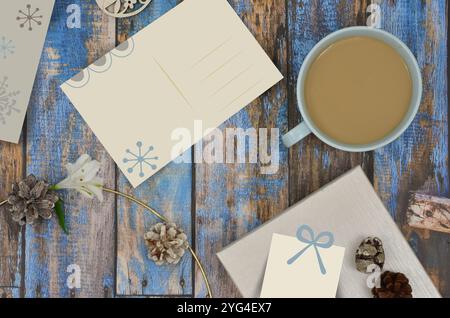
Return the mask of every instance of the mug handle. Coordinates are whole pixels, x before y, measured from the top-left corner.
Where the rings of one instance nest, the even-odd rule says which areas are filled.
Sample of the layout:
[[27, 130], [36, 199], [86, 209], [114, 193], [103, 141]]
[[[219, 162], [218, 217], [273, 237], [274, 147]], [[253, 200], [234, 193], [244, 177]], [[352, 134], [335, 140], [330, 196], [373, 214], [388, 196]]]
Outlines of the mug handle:
[[312, 132], [308, 126], [305, 122], [301, 122], [301, 123], [287, 133], [282, 137], [282, 140], [285, 146], [289, 148], [303, 139], [307, 136]]

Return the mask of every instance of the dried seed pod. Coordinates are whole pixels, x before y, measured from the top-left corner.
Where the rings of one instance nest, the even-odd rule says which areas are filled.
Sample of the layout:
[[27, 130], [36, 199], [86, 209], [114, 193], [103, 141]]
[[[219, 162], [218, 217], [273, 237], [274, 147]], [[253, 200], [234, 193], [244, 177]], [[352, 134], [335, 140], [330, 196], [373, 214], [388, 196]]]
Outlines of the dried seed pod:
[[397, 273], [386, 271], [381, 276], [381, 284], [380, 288], [373, 288], [372, 291], [374, 298], [413, 298], [412, 293], [412, 287], [410, 286], [408, 278], [402, 273]]
[[362, 241], [362, 242], [359, 246], [356, 252], [355, 259], [356, 267], [359, 272], [367, 273], [367, 267], [374, 264], [380, 267], [380, 269], [383, 269], [385, 258], [384, 248], [383, 247], [382, 242], [379, 238], [375, 237], [369, 237]]
[[158, 265], [177, 264], [185, 253], [189, 246], [188, 242], [188, 238], [184, 231], [175, 224], [173, 223], [159, 223], [154, 225], [153, 225], [144, 237], [146, 241], [148, 249], [148, 257]]

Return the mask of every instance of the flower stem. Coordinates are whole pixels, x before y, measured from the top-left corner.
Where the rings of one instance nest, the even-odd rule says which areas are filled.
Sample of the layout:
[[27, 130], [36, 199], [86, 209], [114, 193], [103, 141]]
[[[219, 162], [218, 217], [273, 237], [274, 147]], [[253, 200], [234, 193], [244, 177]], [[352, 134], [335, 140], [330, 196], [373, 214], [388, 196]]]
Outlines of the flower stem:
[[5, 201], [0, 202], [0, 207], [8, 202], [6, 201], [8, 200], [3, 200]]
[[[130, 195], [117, 191], [107, 188], [102, 187], [102, 190], [106, 192], [121, 196], [128, 199], [133, 202], [149, 211], [154, 215], [164, 222], [168, 223], [170, 221], [165, 217], [163, 216], [155, 210], [148, 205]], [[208, 293], [208, 297], [212, 299], [212, 293], [209, 282], [208, 278], [199, 258], [191, 247], [192, 246], [188, 246], [188, 250], [192, 255], [200, 270], [204, 280]]]

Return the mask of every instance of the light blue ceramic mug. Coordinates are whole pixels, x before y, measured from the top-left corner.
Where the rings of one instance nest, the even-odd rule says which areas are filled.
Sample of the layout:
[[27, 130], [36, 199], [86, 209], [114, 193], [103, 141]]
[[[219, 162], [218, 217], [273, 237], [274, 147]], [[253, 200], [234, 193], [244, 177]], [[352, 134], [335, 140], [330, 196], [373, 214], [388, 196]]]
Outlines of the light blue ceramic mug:
[[[422, 79], [420, 69], [414, 56], [406, 45], [396, 37], [389, 33], [381, 30], [367, 27], [350, 27], [335, 32], [322, 39], [310, 52], [305, 59], [302, 65], [297, 82], [297, 100], [299, 109], [303, 119], [301, 123], [282, 137], [283, 143], [289, 148], [307, 136], [312, 133], [325, 143], [335, 148], [346, 151], [353, 152], [362, 152], [374, 150], [390, 143], [399, 137], [410, 125], [418, 111], [420, 105], [422, 94]], [[372, 143], [361, 145], [345, 144], [331, 138], [322, 132], [318, 128], [311, 119], [306, 108], [304, 92], [303, 88], [309, 68], [316, 57], [332, 44], [339, 40], [356, 36], [365, 36], [374, 38], [382, 41], [389, 45], [398, 52], [405, 62], [409, 70], [412, 82], [412, 97], [410, 103], [409, 110], [398, 126], [388, 135], [382, 139]]]

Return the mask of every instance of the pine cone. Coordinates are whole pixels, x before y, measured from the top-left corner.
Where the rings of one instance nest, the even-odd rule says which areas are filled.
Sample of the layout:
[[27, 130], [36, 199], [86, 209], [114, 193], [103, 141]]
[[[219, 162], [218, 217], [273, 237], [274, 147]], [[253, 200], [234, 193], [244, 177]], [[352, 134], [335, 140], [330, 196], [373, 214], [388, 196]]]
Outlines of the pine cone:
[[372, 288], [372, 293], [374, 296], [374, 298], [412, 298], [412, 287], [410, 286], [408, 278], [402, 273], [395, 273], [387, 271], [381, 275], [381, 288]]
[[149, 232], [146, 233], [144, 237], [148, 247], [148, 257], [158, 265], [171, 264], [177, 264], [189, 246], [187, 241], [188, 239], [186, 234], [173, 223], [159, 223], [152, 226]]
[[379, 238], [375, 237], [369, 237], [363, 240], [356, 251], [355, 260], [357, 270], [363, 273], [367, 273], [367, 270], [370, 265], [376, 265], [382, 270], [384, 265], [385, 259], [385, 255], [383, 246], [382, 242]]
[[21, 225], [28, 224], [32, 224], [40, 217], [47, 219], [51, 219], [55, 205], [59, 198], [53, 191], [49, 190], [49, 185], [43, 181], [38, 181], [34, 175], [30, 175], [26, 179], [12, 185], [12, 192], [8, 196], [7, 204], [12, 215], [12, 219]]

